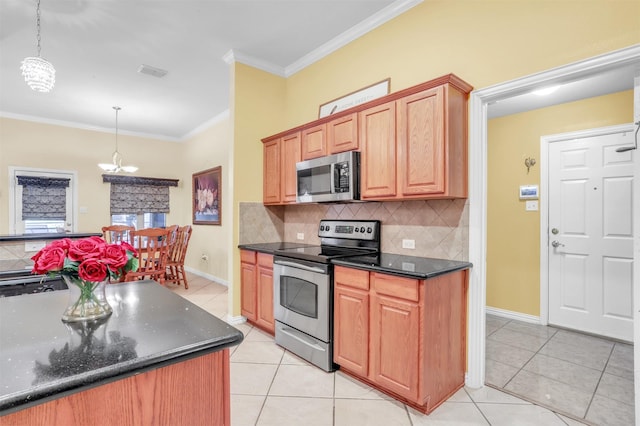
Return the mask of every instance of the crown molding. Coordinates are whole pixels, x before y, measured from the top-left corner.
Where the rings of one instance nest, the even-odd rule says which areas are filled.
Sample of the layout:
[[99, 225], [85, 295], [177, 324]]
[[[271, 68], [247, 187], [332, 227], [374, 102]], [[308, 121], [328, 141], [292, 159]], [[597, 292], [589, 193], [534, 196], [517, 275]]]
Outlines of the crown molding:
[[228, 119], [230, 116], [230, 110], [226, 108], [226, 110], [199, 125], [195, 128], [182, 136], [179, 140], [183, 142], [188, 140], [218, 123]]
[[388, 6], [314, 50], [284, 68], [269, 62], [256, 58], [233, 49], [228, 51], [222, 58], [228, 65], [234, 62], [239, 62], [262, 70], [281, 77], [289, 77], [348, 44], [403, 13], [417, 5], [423, 2], [423, 0], [397, 0]]

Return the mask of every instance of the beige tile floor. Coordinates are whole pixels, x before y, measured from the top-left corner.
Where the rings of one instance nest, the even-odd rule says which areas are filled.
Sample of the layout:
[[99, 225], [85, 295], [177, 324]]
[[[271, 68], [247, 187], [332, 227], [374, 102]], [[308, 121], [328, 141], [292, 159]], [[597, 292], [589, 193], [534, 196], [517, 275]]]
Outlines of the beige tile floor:
[[[582, 424], [574, 420], [490, 387], [478, 389], [466, 388], [462, 389], [428, 416], [422, 414], [356, 381], [340, 372], [327, 373], [309, 364], [275, 344], [271, 336], [246, 324], [235, 325], [245, 336], [244, 342], [231, 350], [231, 417], [233, 426], [288, 426], [292, 425], [315, 426], [394, 426], [442, 426], [475, 425], [514, 426], [525, 425], [572, 426]], [[171, 286], [172, 290], [209, 312], [223, 319], [227, 317], [227, 291], [226, 287], [189, 273], [189, 289]]]
[[634, 390], [633, 345], [623, 343], [548, 326], [543, 326], [487, 315], [486, 328], [486, 382], [490, 385], [516, 394], [557, 411], [595, 424], [625, 426], [634, 424]]

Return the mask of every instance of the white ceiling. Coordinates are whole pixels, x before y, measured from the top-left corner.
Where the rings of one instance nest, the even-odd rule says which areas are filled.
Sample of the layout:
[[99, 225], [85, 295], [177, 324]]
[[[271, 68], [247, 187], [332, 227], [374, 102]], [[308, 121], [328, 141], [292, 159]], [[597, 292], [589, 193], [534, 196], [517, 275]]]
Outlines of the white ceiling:
[[[289, 76], [338, 48], [418, 4], [423, 0], [57, 0], [42, 0], [42, 56], [56, 67], [56, 85], [51, 93], [45, 94], [32, 91], [23, 80], [19, 68], [23, 57], [36, 55], [35, 0], [0, 0], [0, 116], [46, 122], [112, 132], [115, 126], [114, 104], [120, 106], [119, 129], [121, 133], [141, 135], [166, 140], [179, 141], [212, 122], [229, 107], [229, 66], [223, 58], [231, 53], [237, 60], [282, 76]], [[638, 64], [568, 84], [549, 97], [521, 95], [490, 105], [488, 112], [490, 118], [632, 88], [634, 73], [638, 73]], [[169, 73], [160, 79], [136, 72], [142, 63], [164, 69]]]
[[[168, 140], [181, 140], [193, 130], [205, 125], [228, 108], [229, 94], [229, 65], [222, 59], [231, 49], [238, 60], [284, 76], [289, 75], [417, 4], [423, 0], [180, 0], [41, 0], [41, 55], [56, 67], [56, 82], [54, 90], [47, 94], [32, 91], [24, 81], [19, 68], [25, 56], [36, 56], [36, 0], [0, 0], [0, 115], [112, 131], [115, 126], [114, 104], [120, 106], [119, 129], [124, 133], [135, 133]], [[169, 74], [160, 79], [136, 72], [142, 63], [167, 70]]]

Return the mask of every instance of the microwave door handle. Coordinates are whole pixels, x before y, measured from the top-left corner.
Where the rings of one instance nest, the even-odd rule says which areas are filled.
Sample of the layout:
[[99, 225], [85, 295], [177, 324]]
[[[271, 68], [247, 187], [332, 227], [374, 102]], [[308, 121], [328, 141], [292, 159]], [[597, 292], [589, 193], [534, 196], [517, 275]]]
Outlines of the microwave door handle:
[[331, 163], [330, 168], [330, 193], [333, 194], [336, 192], [335, 189], [335, 168], [336, 164], [335, 163]]

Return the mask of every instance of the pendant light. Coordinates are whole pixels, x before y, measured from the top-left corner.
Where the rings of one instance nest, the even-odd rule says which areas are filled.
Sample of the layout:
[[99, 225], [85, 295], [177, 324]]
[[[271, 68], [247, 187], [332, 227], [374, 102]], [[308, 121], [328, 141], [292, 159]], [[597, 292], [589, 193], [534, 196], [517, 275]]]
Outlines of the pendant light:
[[118, 150], [118, 113], [121, 109], [118, 105], [113, 107], [116, 113], [116, 128], [115, 137], [116, 135], [115, 144], [115, 150], [112, 157], [112, 163], [103, 163], [97, 164], [100, 168], [109, 173], [116, 173], [123, 172], [132, 173], [137, 171], [139, 167], [131, 166], [122, 166], [122, 157]]
[[41, 57], [41, 37], [40, 33], [41, 29], [40, 18], [40, 0], [37, 3], [36, 17], [37, 39], [37, 57], [26, 57], [22, 62], [21, 68], [23, 77], [31, 89], [35, 91], [48, 93], [53, 89], [55, 82], [55, 69], [52, 64]]

